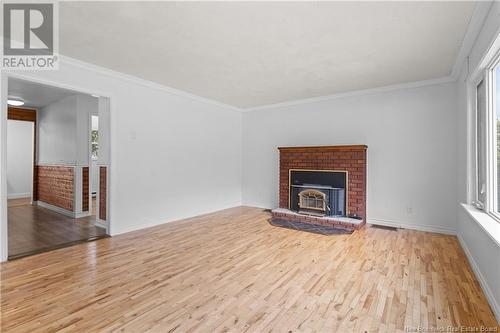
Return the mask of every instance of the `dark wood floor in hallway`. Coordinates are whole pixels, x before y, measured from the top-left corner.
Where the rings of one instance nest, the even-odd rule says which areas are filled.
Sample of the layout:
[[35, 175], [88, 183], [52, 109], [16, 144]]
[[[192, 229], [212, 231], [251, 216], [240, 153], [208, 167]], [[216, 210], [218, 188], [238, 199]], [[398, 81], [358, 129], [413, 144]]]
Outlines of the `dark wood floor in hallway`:
[[228, 332], [405, 332], [405, 328], [461, 326], [497, 326], [495, 318], [456, 238], [452, 236], [405, 230], [393, 231], [367, 227], [350, 235], [324, 236], [271, 226], [268, 222], [269, 213], [257, 208], [239, 207], [211, 214], [53, 251], [1, 264], [1, 332], [14, 332]]
[[77, 219], [72, 218], [42, 207], [30, 204], [30, 198], [26, 199], [14, 199], [8, 200], [8, 233], [9, 237], [8, 248], [9, 258], [16, 258], [35, 253], [46, 251], [77, 242], [106, 236], [106, 229], [94, 225], [95, 217], [91, 216]]

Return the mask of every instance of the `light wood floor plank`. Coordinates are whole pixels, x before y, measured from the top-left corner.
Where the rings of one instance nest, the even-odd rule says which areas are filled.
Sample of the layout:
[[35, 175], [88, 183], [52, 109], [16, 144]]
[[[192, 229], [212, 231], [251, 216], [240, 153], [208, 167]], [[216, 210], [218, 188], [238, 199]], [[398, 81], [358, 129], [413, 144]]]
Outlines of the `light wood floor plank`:
[[405, 230], [392, 231], [367, 227], [350, 235], [323, 236], [274, 227], [268, 224], [269, 213], [256, 208], [240, 207], [207, 215], [12, 261], [1, 265], [1, 332], [8, 332], [346, 332], [404, 332], [406, 327], [489, 326], [498, 325], [461, 248], [456, 238], [451, 236]]

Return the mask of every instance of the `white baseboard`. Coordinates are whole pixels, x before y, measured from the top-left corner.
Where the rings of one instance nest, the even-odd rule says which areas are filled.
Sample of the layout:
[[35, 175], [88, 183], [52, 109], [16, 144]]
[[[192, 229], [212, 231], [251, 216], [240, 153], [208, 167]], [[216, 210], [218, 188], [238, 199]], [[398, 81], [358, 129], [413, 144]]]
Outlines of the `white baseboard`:
[[455, 229], [443, 227], [416, 224], [398, 221], [395, 221], [377, 218], [368, 218], [367, 223], [376, 225], [380, 225], [392, 227], [408, 229], [421, 231], [428, 232], [438, 233], [452, 235], [456, 235], [457, 233]]
[[475, 260], [467, 246], [465, 240], [458, 233], [457, 237], [461, 245], [476, 276], [495, 315], [496, 319], [500, 322], [500, 306], [494, 296], [486, 280], [482, 274]]
[[[367, 222], [369, 224], [379, 225], [407, 229], [420, 231], [437, 233], [451, 235], [457, 235], [456, 229], [436, 226], [423, 225], [410, 223], [399, 221], [390, 220], [379, 218], [372, 218], [368, 217]], [[267, 209], [271, 209], [268, 204], [258, 203], [243, 203], [244, 206], [248, 206], [258, 208]]]
[[86, 212], [74, 213], [74, 217], [77, 218], [87, 217], [91, 215], [92, 214], [88, 211], [84, 211]]
[[98, 218], [97, 217], [94, 224], [99, 227], [101, 227], [107, 229], [108, 226], [107, 222]]
[[268, 209], [272, 210], [273, 209], [278, 208], [278, 205], [270, 205], [265, 203], [249, 202], [244, 202], [246, 203], [242, 203], [241, 206], [251, 207], [263, 209]]
[[31, 193], [27, 192], [29, 193], [16, 193], [8, 194], [8, 199], [14, 199], [27, 198], [31, 198]]
[[196, 217], [213, 213], [232, 208], [240, 207], [242, 206], [241, 202], [235, 202], [235, 203], [222, 206], [212, 209], [208, 209], [200, 211], [190, 214], [183, 215], [179, 215], [172, 217], [167, 217], [156, 219], [145, 219], [140, 221], [141, 224], [130, 225], [126, 228], [118, 229], [120, 227], [113, 225], [112, 221], [109, 222], [112, 229], [109, 230], [111, 236], [115, 236], [117, 235], [135, 231], [157, 226], [168, 223], [175, 222]]
[[62, 214], [69, 217], [77, 219], [79, 218], [86, 217], [91, 215], [91, 212], [88, 211], [84, 212], [79, 212], [79, 213], [67, 210], [47, 203], [42, 201], [35, 201], [34, 204], [54, 211]]
[[42, 201], [35, 201], [34, 204], [54, 211], [69, 217], [73, 218], [77, 218], [77, 213], [52, 205]]

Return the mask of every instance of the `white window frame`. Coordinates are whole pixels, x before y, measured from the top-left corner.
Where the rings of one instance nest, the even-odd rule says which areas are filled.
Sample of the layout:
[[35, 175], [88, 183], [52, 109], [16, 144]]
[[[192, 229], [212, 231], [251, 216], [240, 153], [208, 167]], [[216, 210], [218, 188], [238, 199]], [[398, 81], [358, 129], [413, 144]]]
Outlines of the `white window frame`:
[[[478, 112], [481, 111], [477, 109], [478, 101], [477, 92], [480, 84], [483, 83], [485, 87], [485, 93], [486, 91], [486, 80], [484, 75], [480, 75], [472, 81], [472, 85], [470, 88], [471, 105], [472, 109], [472, 115], [471, 119], [473, 136], [472, 155], [473, 160], [472, 164], [473, 170], [472, 176], [471, 201], [472, 205], [481, 210], [485, 210], [487, 206], [486, 204], [486, 200], [482, 201], [479, 197], [479, 190], [480, 186], [479, 181], [479, 164], [480, 162], [478, 156], [479, 143], [478, 136], [479, 138], [478, 125]], [[487, 165], [487, 161], [485, 160], [485, 164]], [[486, 137], [488, 135], [486, 132]], [[487, 126], [484, 127], [487, 129]], [[485, 182], [487, 183], [487, 179]], [[487, 194], [488, 192], [486, 188]]]
[[[498, 222], [500, 222], [500, 207], [497, 207], [498, 198], [495, 190], [497, 182], [497, 151], [496, 142], [497, 130], [496, 121], [495, 88], [494, 72], [495, 68], [500, 65], [500, 48], [493, 57], [485, 65], [478, 68], [470, 78], [468, 85], [469, 133], [469, 167], [468, 200], [470, 204], [483, 211], [492, 217]], [[486, 171], [486, 195], [485, 202], [478, 201], [478, 191], [479, 183], [478, 178], [477, 141], [478, 137], [477, 128], [477, 85], [484, 80], [485, 88], [485, 122], [486, 140], [485, 144], [486, 150], [485, 165]]]
[[[488, 145], [490, 146], [489, 150], [489, 154], [492, 160], [488, 161], [488, 164], [490, 168], [489, 173], [491, 179], [489, 183], [491, 187], [490, 192], [491, 193], [489, 207], [489, 213], [500, 223], [500, 207], [498, 207], [498, 193], [500, 186], [498, 183], [497, 157], [497, 134], [496, 99], [496, 85], [495, 72], [496, 68], [500, 66], [500, 52], [498, 52], [491, 65], [486, 71], [486, 75], [488, 80], [487, 91], [487, 114], [488, 118], [492, 123], [488, 125], [491, 130], [491, 135], [488, 136], [489, 140]], [[495, 192], [495, 184], [499, 187]]]

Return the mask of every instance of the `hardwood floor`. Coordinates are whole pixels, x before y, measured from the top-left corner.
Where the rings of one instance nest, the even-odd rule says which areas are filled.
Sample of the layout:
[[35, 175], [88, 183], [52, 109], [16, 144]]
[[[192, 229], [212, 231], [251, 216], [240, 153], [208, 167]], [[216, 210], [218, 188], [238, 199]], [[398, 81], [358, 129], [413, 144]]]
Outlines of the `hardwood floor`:
[[8, 199], [8, 208], [12, 207], [16, 207], [21, 206], [30, 205], [31, 201], [31, 198], [19, 198], [17, 199]]
[[31, 205], [29, 199], [12, 199], [8, 201], [8, 233], [9, 237], [8, 248], [9, 257], [10, 259], [50, 250], [78, 242], [90, 240], [97, 238], [106, 236], [106, 229], [94, 225], [95, 217], [88, 217], [77, 219], [71, 218], [45, 208]]
[[405, 230], [393, 231], [367, 227], [350, 235], [323, 236], [275, 227], [268, 224], [269, 213], [256, 208], [241, 207], [83, 244], [9, 262], [1, 265], [1, 332], [147, 332], [312, 332], [404, 332], [406, 327], [488, 326], [495, 327], [497, 323], [475, 278], [457, 239], [452, 236]]

